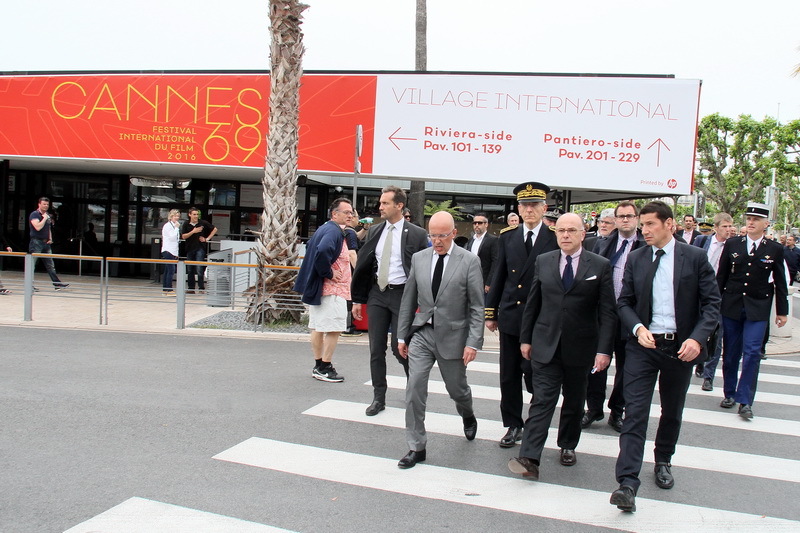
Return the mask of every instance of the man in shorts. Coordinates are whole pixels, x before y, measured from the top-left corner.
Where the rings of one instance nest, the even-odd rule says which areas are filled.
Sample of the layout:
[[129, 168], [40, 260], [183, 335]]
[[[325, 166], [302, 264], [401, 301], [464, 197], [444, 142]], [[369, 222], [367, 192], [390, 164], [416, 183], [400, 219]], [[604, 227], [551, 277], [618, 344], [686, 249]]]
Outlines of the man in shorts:
[[302, 294], [302, 301], [309, 305], [309, 326], [311, 330], [311, 342], [315, 363], [311, 376], [321, 381], [338, 383], [344, 380], [343, 376], [339, 375], [332, 365], [332, 357], [340, 335], [347, 327], [347, 302], [350, 298], [350, 288], [351, 276], [349, 252], [344, 239], [344, 229], [351, 221], [353, 214], [352, 204], [345, 198], [337, 198], [330, 207], [331, 219], [319, 227], [307, 244], [305, 256], [293, 290]]

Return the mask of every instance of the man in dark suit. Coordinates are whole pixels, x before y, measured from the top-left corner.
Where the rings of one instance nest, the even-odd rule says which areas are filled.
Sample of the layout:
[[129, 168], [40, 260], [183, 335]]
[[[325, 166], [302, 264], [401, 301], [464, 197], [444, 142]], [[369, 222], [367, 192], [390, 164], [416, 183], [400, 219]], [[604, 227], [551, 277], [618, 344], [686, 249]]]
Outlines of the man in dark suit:
[[372, 225], [359, 252], [352, 279], [351, 294], [353, 303], [352, 315], [358, 320], [362, 318], [361, 305], [367, 303], [368, 318], [368, 332], [370, 348], [370, 369], [374, 395], [372, 403], [366, 408], [366, 416], [374, 416], [384, 409], [387, 389], [386, 370], [386, 351], [388, 332], [391, 327], [392, 333], [392, 351], [408, 376], [408, 362], [400, 354], [397, 347], [398, 316], [405, 283], [410, 271], [412, 255], [428, 246], [427, 235], [424, 229], [404, 219], [402, 212], [408, 198], [403, 190], [395, 186], [387, 186], [382, 190], [379, 209], [385, 223]]
[[456, 232], [453, 216], [443, 210], [431, 216], [429, 229], [432, 247], [415, 254], [412, 259], [412, 267], [402, 299], [398, 331], [400, 355], [409, 359], [409, 375], [406, 391], [406, 437], [410, 450], [398, 463], [398, 468], [409, 468], [426, 459], [427, 437], [424, 424], [430, 371], [437, 364], [448, 392], [462, 418], [465, 437], [470, 441], [476, 438], [477, 420], [474, 415], [471, 391], [466, 379], [466, 368], [482, 346], [484, 330], [483, 313], [484, 292], [479, 259], [474, 255], [453, 243]]
[[550, 187], [540, 183], [528, 182], [518, 186], [514, 189], [523, 221], [519, 226], [502, 230], [499, 239], [498, 265], [486, 301], [486, 326], [491, 331], [500, 331], [500, 381], [501, 399], [500, 406], [503, 423], [508, 430], [498, 443], [502, 447], [513, 447], [521, 440], [524, 421], [522, 417], [523, 401], [522, 385], [523, 379], [528, 392], [534, 393], [531, 380], [530, 361], [524, 359], [520, 350], [520, 336], [522, 314], [531, 288], [536, 258], [542, 253], [558, 249], [555, 233], [541, 222], [546, 206], [546, 197]]
[[[693, 245], [701, 248], [706, 251], [709, 262], [716, 273], [718, 272], [719, 264], [725, 241], [729, 238], [733, 224], [733, 219], [728, 213], [720, 212], [715, 215], [713, 221], [714, 232], [709, 235], [702, 235], [696, 238]], [[713, 380], [722, 352], [722, 323], [720, 322], [718, 330], [709, 343], [707, 352], [708, 360], [697, 365], [695, 375], [703, 378], [702, 391], [713, 391]]]
[[788, 270], [789, 270], [789, 276], [788, 283], [790, 287], [795, 280], [797, 274], [800, 269], [800, 249], [797, 248], [796, 243], [796, 237], [792, 234], [788, 234], [786, 237], [786, 243], [784, 249], [784, 255]]
[[466, 249], [479, 257], [481, 265], [485, 293], [488, 293], [491, 281], [494, 274], [497, 263], [498, 251], [498, 238], [488, 233], [489, 222], [486, 213], [479, 213], [474, 216], [473, 221], [474, 235], [466, 245]]
[[676, 233], [681, 237], [685, 243], [689, 244], [693, 244], [695, 238], [701, 235], [699, 231], [696, 230], [696, 220], [694, 216], [690, 214], [684, 215], [684, 230]]
[[[786, 280], [783, 247], [777, 242], [765, 238], [764, 234], [769, 224], [769, 209], [765, 204], [749, 203], [746, 210], [746, 236], [728, 239], [725, 243], [720, 260], [717, 279], [722, 297], [722, 314], [724, 347], [723, 356], [724, 398], [719, 406], [730, 409], [739, 402], [739, 415], [747, 420], [753, 417], [752, 409], [761, 358], [761, 347], [769, 320], [773, 296], [775, 301], [776, 323], [780, 328], [787, 322], [788, 308], [788, 289]], [[742, 365], [740, 377], [739, 368], [740, 360]]]
[[[645, 245], [644, 238], [638, 228], [638, 209], [632, 201], [622, 201], [612, 212], [617, 227], [603, 239], [597, 241], [594, 252], [608, 259], [611, 263], [615, 300], [620, 296], [625, 265], [630, 252]], [[629, 335], [618, 326], [615, 328], [614, 343], [615, 372], [613, 389], [608, 401], [609, 415], [608, 423], [617, 433], [621, 431], [625, 404], [623, 392], [625, 353], [625, 345]], [[607, 368], [589, 375], [586, 400], [586, 411], [581, 421], [581, 428], [588, 428], [592, 423], [603, 419], [603, 404], [606, 398]]]
[[655, 384], [659, 384], [661, 414], [655, 440], [655, 480], [658, 487], [669, 490], [674, 484], [671, 463], [679, 435], [684, 404], [691, 377], [693, 364], [719, 321], [720, 298], [713, 270], [703, 250], [677, 241], [674, 237], [674, 221], [671, 208], [660, 200], [645, 205], [640, 212], [642, 231], [647, 245], [631, 253], [626, 264], [621, 294], [618, 300], [618, 314], [623, 327], [632, 335], [627, 344], [623, 391], [626, 404], [624, 421], [620, 439], [620, 450], [616, 465], [616, 477], [620, 487], [611, 494], [610, 503], [625, 511], [635, 512], [635, 495], [640, 485], [639, 474], [642, 466], [646, 434]]
[[574, 213], [566, 213], [558, 219], [555, 229], [560, 250], [541, 254], [537, 260], [531, 291], [523, 314], [520, 337], [522, 356], [531, 361], [535, 394], [524, 429], [524, 435], [519, 458], [512, 458], [508, 464], [510, 471], [538, 481], [540, 458], [548, 434], [548, 430], [562, 387], [564, 399], [561, 410], [557, 443], [560, 449], [560, 463], [566, 467], [577, 463], [576, 449], [581, 433], [581, 421], [589, 371], [603, 371], [610, 362], [616, 322], [611, 266], [608, 260], [581, 248], [585, 233], [582, 219]]

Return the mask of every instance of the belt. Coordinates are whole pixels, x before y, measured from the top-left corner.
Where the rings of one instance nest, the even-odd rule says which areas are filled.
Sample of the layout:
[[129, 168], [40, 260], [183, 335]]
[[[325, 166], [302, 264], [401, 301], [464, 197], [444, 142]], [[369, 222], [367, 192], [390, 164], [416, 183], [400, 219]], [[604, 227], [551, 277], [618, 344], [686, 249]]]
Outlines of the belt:
[[674, 332], [670, 333], [656, 333], [652, 334], [653, 338], [657, 340], [661, 340], [672, 341], [676, 340], [676, 337]]
[[[384, 290], [387, 289], [392, 290], [403, 289], [405, 285], [406, 284], [388, 284]], [[376, 283], [377, 285], [377, 280]]]

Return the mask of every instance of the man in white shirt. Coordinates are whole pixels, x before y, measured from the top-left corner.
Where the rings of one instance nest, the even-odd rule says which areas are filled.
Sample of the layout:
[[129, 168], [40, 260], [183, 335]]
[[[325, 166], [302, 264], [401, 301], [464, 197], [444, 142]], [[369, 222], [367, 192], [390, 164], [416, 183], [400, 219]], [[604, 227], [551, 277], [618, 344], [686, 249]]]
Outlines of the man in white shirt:
[[[718, 271], [721, 254], [725, 242], [731, 234], [731, 229], [733, 225], [733, 219], [729, 214], [721, 212], [716, 214], [713, 220], [714, 224], [714, 233], [697, 237], [693, 245], [705, 249], [710, 263], [716, 275]], [[713, 335], [708, 347], [709, 352], [713, 351], [708, 361], [697, 365], [696, 375], [700, 374], [703, 378], [703, 383], [701, 387], [703, 391], [712, 391], [715, 372], [721, 356], [722, 348], [721, 336], [722, 326], [720, 322], [720, 328], [717, 335]]]
[[484, 292], [488, 292], [491, 281], [494, 274], [498, 255], [498, 238], [488, 233], [489, 222], [486, 213], [477, 213], [473, 219], [473, 224], [474, 234], [467, 244], [465, 248], [480, 258], [484, 287]]

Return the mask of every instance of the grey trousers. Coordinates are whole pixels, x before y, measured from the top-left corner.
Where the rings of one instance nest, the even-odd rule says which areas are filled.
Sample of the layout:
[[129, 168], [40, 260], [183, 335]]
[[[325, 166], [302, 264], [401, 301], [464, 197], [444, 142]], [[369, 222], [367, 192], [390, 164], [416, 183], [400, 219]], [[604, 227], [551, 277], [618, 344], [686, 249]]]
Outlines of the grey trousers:
[[441, 375], [451, 399], [455, 402], [458, 414], [463, 418], [474, 415], [471, 390], [467, 382], [465, 366], [462, 359], [444, 359], [437, 353], [433, 327], [426, 325], [415, 333], [409, 345], [409, 374], [406, 391], [406, 436], [410, 451], [420, 451], [426, 449], [427, 437], [424, 423], [428, 393], [428, 381], [434, 362], [438, 363]]

